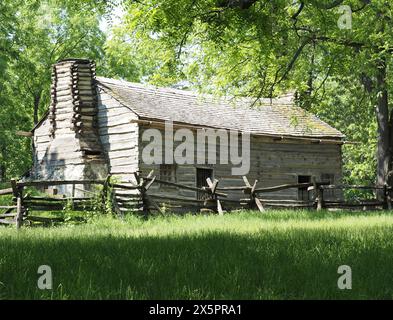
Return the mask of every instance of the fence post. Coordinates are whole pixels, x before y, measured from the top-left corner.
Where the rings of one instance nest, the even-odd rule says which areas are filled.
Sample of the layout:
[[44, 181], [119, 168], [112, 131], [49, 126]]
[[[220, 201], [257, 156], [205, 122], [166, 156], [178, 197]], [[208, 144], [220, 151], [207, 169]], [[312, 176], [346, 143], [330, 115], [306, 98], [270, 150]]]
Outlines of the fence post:
[[384, 189], [384, 209], [391, 210], [392, 208], [391, 198], [390, 195], [390, 191], [387, 184], [385, 182]]
[[317, 189], [318, 187], [318, 201], [319, 199], [318, 204], [318, 210], [322, 210], [324, 205], [324, 189], [323, 191], [322, 186], [318, 186]]
[[20, 229], [23, 223], [23, 217], [22, 200], [22, 196], [20, 193], [17, 198], [17, 207], [16, 224], [16, 228], [19, 229]]
[[18, 187], [15, 179], [11, 179], [11, 184], [13, 192], [14, 197], [16, 197], [16, 203], [17, 211], [15, 221], [17, 230], [18, 229], [20, 229], [23, 224], [23, 212], [24, 214], [22, 201], [23, 199], [23, 187]]
[[72, 193], [71, 206], [73, 211], [75, 208], [74, 200], [76, 191], [75, 187], [76, 189], [76, 186], [74, 182], [72, 185]]
[[[108, 191], [110, 186], [110, 182], [111, 176], [112, 175], [108, 174], [104, 183], [102, 193], [102, 202], [103, 210], [106, 214], [107, 210], [106, 206], [107, 202], [108, 196]], [[113, 210], [113, 208], [109, 208], [112, 210]]]
[[148, 202], [147, 201], [146, 195], [146, 191], [144, 187], [142, 185], [140, 189], [142, 202], [143, 206], [143, 209], [142, 207], [144, 217], [147, 218], [149, 214]]
[[[140, 173], [135, 171], [134, 176], [137, 183], [138, 188], [142, 202], [142, 209], [144, 217], [147, 218], [148, 216], [148, 205], [146, 195], [146, 191], [147, 191], [145, 187], [148, 181], [140, 177]], [[149, 179], [149, 177], [152, 173], [151, 172], [148, 176]]]
[[207, 190], [211, 191], [210, 192], [209, 197], [210, 195], [210, 199], [205, 200], [205, 204], [206, 206], [208, 201], [217, 203], [216, 204], [216, 209], [219, 215], [223, 215], [224, 213], [220, 200], [218, 198], [217, 187], [219, 183], [219, 180], [215, 179], [213, 183], [210, 178], [207, 178], [206, 181], [208, 185]]
[[154, 183], [156, 179], [156, 176], [154, 176], [154, 170], [152, 170], [145, 179], [141, 179], [139, 173], [136, 173], [135, 176], [136, 179], [139, 184], [138, 186], [141, 194], [141, 197], [143, 205], [143, 211], [145, 218], [148, 218], [148, 216], [150, 212], [150, 206], [153, 206], [160, 214], [164, 214], [159, 206], [147, 193], [147, 192]]
[[320, 185], [319, 187], [316, 181], [316, 177], [314, 175], [312, 179], [313, 183], [313, 187], [315, 191], [316, 197], [315, 202], [316, 200], [317, 206], [317, 211], [321, 211], [323, 207], [323, 191]]
[[250, 185], [249, 181], [246, 176], [243, 176], [243, 180], [245, 183], [245, 188], [243, 191], [243, 193], [247, 194], [247, 192], [250, 196], [249, 205], [252, 210], [255, 204], [256, 206], [260, 212], [264, 212], [265, 210], [261, 201], [257, 198], [255, 190], [258, 182], [256, 179], [253, 186]]

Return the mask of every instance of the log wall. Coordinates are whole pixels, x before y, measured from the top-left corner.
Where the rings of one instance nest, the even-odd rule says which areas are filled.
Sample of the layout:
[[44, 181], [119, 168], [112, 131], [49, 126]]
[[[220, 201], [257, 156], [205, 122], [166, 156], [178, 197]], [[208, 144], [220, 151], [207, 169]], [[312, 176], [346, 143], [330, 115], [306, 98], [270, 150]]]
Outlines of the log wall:
[[[98, 114], [99, 136], [107, 161], [109, 174], [116, 180], [130, 186], [137, 183], [134, 174], [139, 169], [138, 162], [138, 135], [139, 137], [138, 125], [130, 122], [137, 119], [137, 115], [106, 92], [105, 89], [101, 88], [98, 95]], [[120, 207], [119, 211], [126, 211], [126, 209], [139, 203], [139, 194], [138, 190], [127, 190], [119, 188], [114, 188], [114, 194]]]
[[[252, 136], [250, 143], [250, 170], [247, 176], [251, 184], [258, 180], [258, 187], [268, 187], [286, 184], [296, 184], [299, 176], [315, 176], [319, 182], [323, 174], [333, 174], [335, 179], [331, 183], [341, 184], [342, 180], [342, 167], [341, 144], [316, 144], [298, 140], [289, 140], [275, 141], [271, 138]], [[241, 175], [237, 176], [232, 175], [232, 164], [219, 164], [220, 152], [218, 145], [216, 150], [217, 164], [212, 165], [207, 163], [207, 155], [197, 151], [196, 132], [194, 131], [194, 140], [195, 159], [204, 159], [206, 164], [190, 164], [176, 165], [176, 182], [190, 186], [196, 186], [196, 174], [197, 168], [213, 168], [213, 177], [220, 180], [219, 187], [245, 186]], [[152, 146], [152, 141], [142, 141], [142, 137], [145, 131], [154, 127], [141, 125], [139, 134], [140, 156], [140, 168], [142, 175], [146, 175], [152, 170], [160, 178], [160, 165], [154, 164], [146, 164], [142, 158], [143, 150], [147, 145]], [[153, 185], [149, 192], [154, 195], [174, 195], [186, 197], [196, 197], [196, 193], [192, 191]], [[298, 189], [288, 189], [277, 192], [264, 194], [264, 198], [273, 199], [298, 200]], [[241, 191], [229, 191], [227, 199], [239, 199], [244, 197]], [[336, 191], [326, 195], [325, 199], [336, 198], [342, 198], [342, 192]], [[174, 142], [174, 150], [178, 145], [182, 142]], [[164, 132], [162, 128], [157, 127], [163, 136]], [[164, 150], [165, 138], [162, 143], [162, 150]]]

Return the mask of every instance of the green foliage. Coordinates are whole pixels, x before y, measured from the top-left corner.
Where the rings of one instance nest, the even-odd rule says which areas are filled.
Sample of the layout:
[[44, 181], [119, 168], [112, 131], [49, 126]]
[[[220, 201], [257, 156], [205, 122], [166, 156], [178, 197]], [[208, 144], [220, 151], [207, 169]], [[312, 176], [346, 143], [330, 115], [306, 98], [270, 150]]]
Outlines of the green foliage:
[[[378, 0], [371, 3], [355, 0], [342, 1], [339, 5], [350, 5], [353, 10], [352, 29], [339, 29], [338, 21], [343, 12], [339, 12], [337, 3], [329, 10], [324, 1], [253, 1], [251, 6], [237, 5], [245, 1], [224, 1], [154, 0], [137, 1], [126, 0], [127, 15], [122, 26], [118, 31], [118, 37], [128, 37], [138, 52], [138, 56], [145, 56], [147, 62], [156, 61], [155, 68], [146, 78], [150, 82], [162, 85], [181, 83], [186, 79], [190, 87], [222, 95], [273, 96], [288, 90], [298, 91], [302, 107], [311, 110], [347, 135], [348, 140], [360, 143], [344, 148], [345, 180], [351, 183], [364, 183], [375, 182], [376, 151], [376, 126], [374, 107], [378, 93], [375, 83], [375, 78], [381, 58], [386, 58], [391, 65], [390, 45], [393, 35], [391, 24], [392, 8], [386, 1]], [[388, 84], [393, 80], [389, 73]]]
[[73, 204], [71, 200], [68, 200], [66, 204], [63, 209], [62, 216], [65, 220], [65, 222], [69, 222], [72, 218], [73, 210], [74, 212]]
[[[108, 185], [106, 191], [104, 194], [104, 212], [102, 213], [109, 215], [115, 215], [113, 208], [114, 208], [114, 192], [113, 187], [109, 185], [109, 187]], [[112, 181], [111, 179], [111, 183], [113, 183]]]
[[86, 213], [87, 217], [91, 218], [97, 215], [102, 215], [105, 211], [105, 206], [103, 202], [103, 190], [102, 186], [95, 185], [91, 191], [94, 194], [88, 194], [93, 197], [92, 198], [89, 202], [88, 207], [84, 208]]
[[99, 27], [101, 19], [106, 12], [106, 1], [34, 0], [27, 1], [3, 1], [0, 6], [0, 12], [3, 17], [0, 23], [0, 130], [0, 180], [21, 175], [31, 167], [31, 141], [27, 138], [19, 137], [14, 134], [18, 130], [29, 131], [48, 108], [50, 99], [51, 65], [57, 61], [65, 58], [74, 57], [95, 59], [98, 63], [98, 73], [106, 74], [105, 63], [101, 62], [105, 55], [104, 50], [106, 37]]
[[94, 195], [89, 206], [88, 212], [89, 216], [89, 217], [93, 217], [97, 215], [107, 214], [109, 215], [113, 215], [113, 191], [111, 187], [95, 186]]
[[0, 196], [0, 206], [9, 206], [12, 202], [13, 195], [12, 197], [12, 195], [9, 195], [5, 196]]
[[[365, 184], [375, 184], [376, 153], [377, 127], [375, 120], [375, 111], [368, 94], [360, 89], [358, 83], [351, 77], [342, 78], [340, 79], [330, 79], [327, 83], [322, 96], [314, 98], [313, 104], [308, 108], [313, 112], [319, 115], [319, 117], [336, 127], [342, 129], [346, 136], [346, 139], [349, 143], [343, 146], [343, 166], [345, 183], [358, 185]], [[362, 92], [362, 94], [353, 94], [357, 92]]]
[[[391, 65], [390, 45], [393, 39], [391, 24], [392, 6], [385, 1], [377, 0], [364, 6], [361, 0], [345, 0], [341, 4], [350, 5], [354, 11], [352, 29], [341, 29], [336, 25], [341, 14], [337, 7], [327, 10], [324, 1], [315, 0], [301, 1], [252, 1], [252, 6], [236, 5], [245, 1], [211, 0], [196, 1], [184, 0], [115, 0], [111, 1], [31, 0], [3, 1], [0, 5], [0, 133], [0, 180], [20, 175], [31, 167], [31, 144], [28, 138], [16, 137], [15, 130], [29, 131], [49, 105], [50, 66], [57, 60], [70, 57], [87, 57], [97, 61], [99, 75], [135, 81], [149, 82], [160, 85], [178, 85], [222, 95], [273, 96], [289, 90], [298, 92], [301, 106], [315, 113], [347, 135], [347, 139], [360, 144], [344, 146], [345, 180], [349, 183], [369, 183], [375, 181], [377, 127], [373, 107], [380, 92], [375, 85], [378, 61], [387, 56], [387, 64]], [[99, 23], [104, 19], [111, 23], [111, 13], [118, 7], [124, 7], [125, 15], [121, 23], [113, 26], [104, 34]], [[392, 77], [388, 73], [387, 84], [391, 87]]]

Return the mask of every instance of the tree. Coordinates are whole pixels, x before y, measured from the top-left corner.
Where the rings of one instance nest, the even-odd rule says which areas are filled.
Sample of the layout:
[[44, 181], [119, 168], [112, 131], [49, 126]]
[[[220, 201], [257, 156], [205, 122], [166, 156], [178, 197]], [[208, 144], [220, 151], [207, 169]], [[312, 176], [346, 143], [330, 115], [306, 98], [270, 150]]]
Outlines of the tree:
[[33, 0], [16, 1], [3, 1], [0, 5], [0, 13], [3, 17], [0, 27], [0, 101], [1, 105], [0, 114], [1, 119], [0, 126], [1, 130], [0, 143], [0, 165], [1, 179], [21, 174], [31, 167], [31, 142], [27, 139], [14, 135], [17, 130], [29, 131], [47, 109], [49, 105], [50, 97], [51, 65], [60, 59], [72, 57], [86, 57], [100, 61], [104, 55], [105, 34], [99, 29], [100, 19], [105, 14], [108, 3], [104, 1], [46, 0], [41, 1]]
[[354, 82], [357, 91], [344, 93], [363, 97], [361, 107], [353, 112], [367, 114], [375, 105], [375, 119], [377, 126], [377, 183], [382, 185], [387, 182], [392, 166], [393, 113], [389, 105], [390, 82], [392, 77], [389, 72], [392, 37], [391, 3], [383, 0], [332, 0], [328, 1], [316, 0], [293, 1], [285, 0], [272, 1], [262, 0], [205, 0], [201, 1], [179, 0], [157, 0], [125, 1], [128, 14], [124, 32], [140, 43], [139, 51], [147, 53], [155, 47], [154, 55], [166, 56], [150, 79], [155, 82], [170, 82], [175, 79], [187, 78], [193, 86], [210, 91], [261, 97], [274, 95], [288, 89], [295, 89], [299, 92], [302, 107], [322, 110], [315, 104], [327, 90], [321, 90], [332, 84], [347, 85], [348, 78]]

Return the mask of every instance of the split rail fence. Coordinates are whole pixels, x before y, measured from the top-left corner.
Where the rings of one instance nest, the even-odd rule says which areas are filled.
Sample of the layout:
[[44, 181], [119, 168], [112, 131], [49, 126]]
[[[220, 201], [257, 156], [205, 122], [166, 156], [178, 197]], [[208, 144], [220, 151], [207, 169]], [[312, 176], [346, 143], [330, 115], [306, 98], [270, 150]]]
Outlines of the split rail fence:
[[[0, 191], [0, 195], [13, 195], [12, 206], [0, 206], [0, 210], [4, 210], [0, 215], [0, 224], [15, 224], [18, 230], [25, 223], [43, 223], [64, 222], [63, 218], [45, 218], [41, 216], [33, 216], [29, 212], [42, 211], [62, 211], [66, 205], [71, 204], [72, 210], [81, 211], [92, 208], [97, 200], [97, 193], [81, 189], [79, 190], [94, 196], [84, 197], [71, 197], [65, 198], [44, 196], [40, 197], [32, 196], [25, 192], [27, 187], [43, 188], [47, 187], [72, 185], [74, 190], [77, 185], [90, 186], [103, 186], [99, 198], [104, 206], [110, 194], [114, 211], [121, 215], [127, 212], [139, 212], [146, 216], [155, 211], [163, 214], [163, 207], [158, 203], [169, 203], [169, 207], [175, 206], [198, 209], [202, 212], [213, 212], [223, 215], [226, 208], [246, 208], [258, 210], [262, 212], [269, 208], [307, 208], [319, 210], [336, 208], [337, 209], [392, 209], [391, 187], [381, 186], [331, 185], [325, 182], [317, 182], [314, 177], [311, 183], [286, 184], [271, 187], [257, 188], [257, 179], [252, 185], [244, 175], [244, 186], [224, 187], [219, 186], [220, 180], [207, 178], [205, 187], [196, 187], [157, 179], [152, 170], [147, 177], [143, 177], [138, 173], [133, 174], [137, 183], [124, 182], [118, 183], [112, 182], [110, 175], [106, 180], [42, 181], [21, 181], [11, 180], [11, 187]], [[341, 199], [331, 200], [326, 200], [323, 193], [327, 190], [344, 190], [342, 189], [370, 190], [381, 195], [379, 200], [360, 200], [353, 202], [347, 202]], [[263, 195], [290, 189], [300, 189], [304, 189], [313, 194], [309, 201], [291, 200], [277, 200], [263, 198]], [[162, 195], [148, 193], [153, 184], [157, 184], [195, 192], [204, 195], [201, 199], [171, 195]], [[113, 189], [133, 191], [134, 195], [126, 197], [114, 194]], [[229, 199], [227, 192], [241, 191], [245, 198], [237, 199]]]

